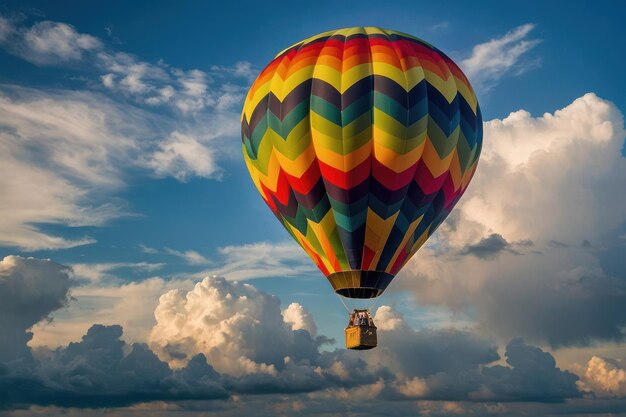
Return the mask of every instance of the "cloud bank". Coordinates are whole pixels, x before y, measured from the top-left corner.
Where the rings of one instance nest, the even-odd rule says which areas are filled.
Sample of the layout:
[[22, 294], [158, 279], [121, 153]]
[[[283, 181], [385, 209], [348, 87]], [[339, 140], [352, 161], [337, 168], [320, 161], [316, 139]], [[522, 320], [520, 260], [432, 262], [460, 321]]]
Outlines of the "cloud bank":
[[[494, 343], [478, 333], [454, 329], [415, 331], [392, 307], [382, 306], [375, 315], [380, 327], [381, 348], [362, 354], [341, 349], [320, 351], [320, 345], [330, 343], [326, 336], [314, 336], [315, 322], [303, 307], [293, 303], [281, 312], [279, 299], [248, 284], [229, 281], [216, 277], [204, 279], [188, 291], [172, 290], [162, 295], [155, 313], [157, 320], [147, 344], [124, 342], [122, 326], [94, 324], [80, 340], [54, 350], [40, 348], [33, 351], [26, 344], [31, 323], [61, 307], [67, 298], [69, 281], [66, 269], [49, 261], [10, 257], [5, 260], [3, 282], [13, 286], [20, 280], [28, 297], [13, 297], [14, 304], [1, 303], [0, 316], [4, 318], [33, 304], [33, 296], [42, 301], [40, 310], [14, 326], [14, 333], [23, 335], [8, 349], [3, 349], [0, 358], [0, 386], [6, 394], [0, 402], [0, 406], [10, 409], [23, 406], [114, 407], [157, 401], [184, 403], [191, 401], [226, 401], [233, 407], [238, 396], [285, 394], [309, 396], [312, 401], [328, 396], [356, 403], [367, 397], [368, 401], [416, 399], [433, 400], [556, 401], [579, 396], [575, 375], [557, 368], [551, 355], [518, 339], [511, 341], [506, 348], [507, 366], [491, 364], [500, 359]], [[35, 275], [53, 284], [25, 289]]]
[[619, 240], [626, 210], [626, 195], [616, 192], [626, 180], [626, 160], [622, 153], [625, 134], [622, 114], [613, 104], [589, 93], [560, 110], [535, 118], [525, 111], [514, 112], [502, 120], [485, 122], [485, 142], [479, 168], [466, 196], [427, 246], [418, 253], [395, 282], [396, 287], [412, 291], [419, 303], [444, 306], [470, 314], [481, 326], [494, 332], [504, 340], [520, 335], [535, 343], [546, 343], [554, 346], [588, 345], [595, 340], [623, 340], [626, 321], [626, 282], [623, 276], [616, 276], [604, 267], [602, 256], [607, 244], [623, 251], [623, 241]]

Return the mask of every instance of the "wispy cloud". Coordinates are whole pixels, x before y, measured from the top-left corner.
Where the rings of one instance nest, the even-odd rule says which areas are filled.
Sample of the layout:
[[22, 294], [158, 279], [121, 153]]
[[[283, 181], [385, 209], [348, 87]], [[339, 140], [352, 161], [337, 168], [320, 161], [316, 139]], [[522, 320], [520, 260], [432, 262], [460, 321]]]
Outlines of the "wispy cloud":
[[95, 37], [87, 34], [80, 33], [71, 25], [60, 22], [44, 21], [36, 23], [30, 27], [19, 26], [9, 19], [0, 16], [0, 44], [10, 52], [37, 65], [56, 65], [79, 60], [87, 53], [99, 50], [103, 47], [102, 42]]
[[109, 263], [76, 263], [70, 265], [72, 269], [74, 277], [80, 281], [85, 280], [90, 283], [98, 283], [103, 284], [106, 280], [109, 284], [122, 282], [119, 278], [111, 273], [113, 271], [128, 268], [136, 271], [153, 272], [162, 268], [166, 264], [162, 263], [134, 262], [111, 262]]
[[19, 21], [0, 16], [0, 47], [20, 58], [41, 66], [50, 65], [62, 66], [87, 80], [83, 90], [38, 90], [9, 85], [0, 86], [0, 181], [4, 197], [0, 202], [0, 245], [29, 250], [66, 248], [96, 242], [90, 235], [71, 239], [41, 231], [40, 223], [70, 226], [99, 226], [114, 218], [131, 214], [126, 203], [114, 196], [129, 183], [128, 170], [155, 177], [173, 177], [181, 181], [196, 177], [219, 179], [223, 173], [221, 162], [234, 156], [233, 147], [219, 140], [238, 135], [239, 123], [236, 108], [241, 101], [252, 70], [249, 64], [240, 61], [232, 67], [215, 67], [209, 71], [175, 68], [162, 61], [150, 63], [111, 47], [101, 40], [62, 22], [44, 21], [28, 26]]
[[470, 56], [460, 61], [460, 65], [472, 83], [477, 87], [487, 89], [493, 86], [501, 78], [508, 73], [520, 74], [534, 65], [538, 65], [538, 60], [522, 61], [523, 56], [542, 41], [538, 39], [529, 39], [530, 32], [536, 27], [530, 23], [517, 27], [503, 36], [474, 46]]
[[112, 193], [122, 187], [124, 183], [121, 167], [138, 151], [137, 139], [149, 137], [145, 123], [148, 117], [135, 109], [122, 107], [97, 94], [68, 92], [54, 92], [42, 93], [34, 90], [17, 88], [0, 88], [0, 186], [4, 195], [0, 202], [0, 244], [15, 246], [28, 250], [47, 248], [64, 248], [94, 242], [88, 237], [70, 240], [43, 232], [35, 225], [39, 223], [64, 224], [70, 226], [102, 225], [112, 218], [129, 214], [124, 203], [111, 197]]
[[149, 254], [156, 255], [160, 255], [164, 254], [174, 256], [183, 259], [187, 263], [191, 265], [207, 265], [213, 262], [207, 258], [196, 251], [192, 250], [181, 251], [169, 248], [161, 250], [143, 245], [138, 246], [142, 252]]
[[450, 26], [450, 23], [445, 20], [438, 23], [433, 24], [428, 27], [428, 30], [432, 32], [446, 32]]
[[233, 246], [220, 247], [219, 252], [222, 258], [220, 263], [224, 266], [200, 272], [197, 276], [215, 275], [224, 276], [230, 280], [242, 280], [267, 277], [287, 277], [316, 272], [317, 268], [300, 247], [295, 242], [281, 242], [277, 243], [263, 242]]

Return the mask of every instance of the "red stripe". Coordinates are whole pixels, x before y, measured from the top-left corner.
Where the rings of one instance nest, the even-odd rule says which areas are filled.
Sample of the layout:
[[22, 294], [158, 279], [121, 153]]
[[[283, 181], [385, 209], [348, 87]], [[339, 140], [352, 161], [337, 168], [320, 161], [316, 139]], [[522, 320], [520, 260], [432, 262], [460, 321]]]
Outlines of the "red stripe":
[[348, 172], [344, 172], [319, 161], [320, 170], [324, 180], [329, 182], [338, 187], [348, 190], [360, 184], [370, 177], [370, 156], [366, 160]]
[[363, 254], [362, 259], [361, 265], [361, 269], [366, 270], [370, 268], [372, 262], [375, 255], [375, 252], [370, 249], [366, 246], [364, 246]]
[[317, 160], [313, 160], [310, 167], [304, 172], [300, 178], [292, 176], [286, 173], [285, 174], [294, 191], [300, 194], [304, 195], [308, 194], [311, 190], [318, 182], [321, 175]]
[[415, 177], [417, 167], [417, 163], [406, 170], [399, 173], [396, 172], [384, 165], [378, 160], [374, 159], [372, 165], [372, 176], [386, 188], [392, 191], [396, 191], [408, 185]]
[[448, 174], [448, 171], [436, 178], [433, 177], [430, 171], [426, 165], [421, 161], [420, 161], [415, 174], [415, 180], [424, 194], [431, 194], [440, 190]]

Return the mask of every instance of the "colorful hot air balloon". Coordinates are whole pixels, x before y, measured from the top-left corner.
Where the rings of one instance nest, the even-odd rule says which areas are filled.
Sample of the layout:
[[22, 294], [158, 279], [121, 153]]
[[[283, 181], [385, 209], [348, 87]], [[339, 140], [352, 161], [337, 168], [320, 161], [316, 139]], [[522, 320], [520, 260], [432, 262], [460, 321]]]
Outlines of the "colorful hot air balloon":
[[482, 145], [482, 119], [476, 96], [466, 77], [452, 60], [430, 44], [404, 33], [372, 27], [357, 27], [326, 32], [293, 45], [277, 55], [260, 74], [249, 90], [242, 113], [242, 138], [244, 159], [259, 193], [278, 219], [327, 277], [336, 292], [346, 297], [369, 298], [379, 296], [402, 267], [445, 219], [466, 189], [475, 171]]

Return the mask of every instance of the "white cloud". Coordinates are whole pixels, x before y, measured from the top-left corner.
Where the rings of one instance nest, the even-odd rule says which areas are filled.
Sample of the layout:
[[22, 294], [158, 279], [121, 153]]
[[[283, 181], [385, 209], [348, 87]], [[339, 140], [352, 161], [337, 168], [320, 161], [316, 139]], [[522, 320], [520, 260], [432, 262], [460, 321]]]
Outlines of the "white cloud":
[[195, 137], [176, 131], [172, 132], [167, 140], [160, 143], [157, 150], [153, 153], [146, 163], [157, 175], [162, 177], [171, 176], [181, 181], [185, 181], [194, 176], [209, 178], [219, 178], [221, 172], [217, 164], [217, 160], [214, 149], [203, 144]]
[[77, 32], [73, 26], [65, 23], [49, 21], [43, 21], [36, 23], [30, 28], [18, 27], [7, 18], [0, 17], [0, 42], [5, 49], [21, 58], [38, 65], [57, 65], [73, 61], [80, 61], [85, 53], [97, 51], [103, 46], [99, 39], [90, 35]]
[[220, 72], [229, 73], [237, 77], [246, 79], [250, 82], [254, 80], [259, 73], [259, 71], [254, 68], [250, 62], [244, 61], [238, 61], [235, 65], [231, 66], [212, 66], [211, 69], [213, 71]]
[[63, 23], [47, 21], [39, 22], [34, 25], [24, 33], [24, 41], [30, 50], [24, 52], [29, 59], [36, 63], [47, 63], [59, 61], [77, 60], [81, 59], [83, 52], [96, 50], [102, 47], [101, 42], [96, 38], [90, 35], [78, 33], [73, 26]]
[[[247, 83], [251, 68], [249, 63], [241, 62], [234, 68], [213, 67], [210, 74], [199, 69], [185, 70], [170, 67], [162, 62], [155, 64], [148, 63], [128, 54], [120, 52], [100, 52], [94, 65], [108, 73], [100, 77], [104, 86], [112, 90], [117, 91], [140, 102], [153, 106], [167, 105], [184, 114], [195, 115], [203, 111], [229, 112], [237, 108], [243, 100], [246, 86], [231, 82], [233, 77], [245, 78]], [[223, 80], [225, 78], [229, 80], [218, 83], [214, 79]]]
[[622, 360], [616, 360], [594, 356], [589, 361], [583, 377], [582, 384], [583, 388], [590, 389], [599, 396], [613, 396], [626, 397], [626, 361]]
[[291, 303], [282, 313], [285, 323], [291, 324], [291, 330], [306, 330], [314, 337], [317, 333], [317, 327], [311, 314], [301, 305], [297, 303]]
[[408, 326], [401, 314], [396, 310], [388, 306], [382, 306], [377, 309], [374, 319], [376, 326], [383, 331], [389, 331], [407, 329]]
[[0, 16], [0, 42], [4, 42], [13, 32], [14, 31], [14, 27], [10, 20], [2, 16]]
[[103, 86], [111, 92], [120, 93], [142, 105], [159, 106], [166, 105], [182, 113], [193, 115], [203, 111], [238, 112], [238, 107], [243, 99], [246, 87], [256, 74], [250, 63], [244, 61], [238, 62], [232, 67], [213, 66], [210, 73], [197, 69], [186, 70], [172, 67], [161, 61], [155, 64], [144, 61], [130, 54], [115, 50], [103, 44], [101, 40], [91, 35], [78, 32], [73, 26], [61, 22], [43, 21], [27, 27], [0, 16], [0, 46], [12, 54], [39, 65], [57, 65], [73, 63], [81, 61], [82, 65], [71, 69], [78, 70], [88, 70], [102, 72], [99, 78]]
[[270, 277], [293, 276], [304, 273], [314, 272], [318, 270], [309, 258], [295, 242], [288, 241], [279, 243], [259, 242], [235, 246], [220, 247], [219, 252], [222, 256], [223, 267], [203, 271], [202, 274], [224, 276], [230, 280], [244, 280], [253, 278]]
[[126, 268], [138, 271], [153, 272], [162, 268], [166, 264], [160, 263], [155, 263], [139, 262], [135, 263], [127, 262], [119, 262], [117, 263], [75, 263], [70, 265], [76, 278], [81, 280], [85, 280], [90, 283], [99, 283], [105, 281], [110, 283], [117, 282], [122, 282], [109, 272], [116, 270]]
[[163, 254], [170, 255], [178, 257], [182, 259], [187, 263], [191, 265], [203, 265], [212, 263], [212, 261], [197, 252], [193, 250], [180, 251], [169, 248], [167, 248], [160, 250], [143, 245], [139, 245], [140, 250], [145, 253], [154, 255], [159, 254]]
[[526, 39], [530, 32], [535, 28], [535, 24], [525, 24], [514, 29], [503, 36], [474, 46], [470, 56], [460, 61], [460, 65], [467, 76], [474, 86], [488, 88], [494, 84], [498, 79], [511, 70], [515, 70], [519, 73], [525, 70], [524, 63], [520, 62], [520, 58], [542, 41], [535, 39]]
[[102, 79], [104, 85], [109, 88], [115, 88], [129, 94], [142, 96], [155, 90], [160, 84], [169, 82], [170, 78], [166, 70], [160, 66], [147, 63], [139, 60], [133, 56], [122, 52], [100, 52], [97, 56], [97, 61], [94, 62], [95, 65], [104, 69], [107, 73]]
[[[89, 277], [93, 274], [99, 274], [98, 278], [92, 282], [85, 283], [72, 289], [72, 301], [67, 307], [52, 314], [53, 320], [49, 322], [43, 321], [33, 327], [33, 337], [30, 346], [42, 346], [57, 347], [79, 339], [95, 323], [110, 325], [119, 324], [123, 326], [126, 340], [133, 342], [145, 342], [148, 338], [152, 327], [155, 323], [154, 311], [162, 294], [174, 288], [181, 289], [191, 289], [194, 282], [187, 280], [176, 280], [168, 281], [158, 277], [149, 278], [138, 282], [125, 282], [109, 274], [96, 271], [89, 271], [89, 265], [73, 265], [74, 272], [77, 278]], [[143, 268], [135, 263], [133, 267]]]
[[108, 88], [113, 88], [114, 84], [115, 76], [116, 78], [115, 74], [110, 73], [108, 74], [102, 75], [101, 78], [103, 85]]
[[64, 248], [93, 242], [91, 238], [68, 239], [41, 232], [37, 223], [49, 223], [73, 226], [101, 225], [111, 218], [127, 214], [124, 205], [112, 198], [102, 198], [124, 185], [123, 175], [118, 167], [130, 161], [139, 148], [137, 140], [148, 135], [145, 124], [149, 117], [134, 110], [117, 106], [97, 94], [65, 92], [42, 92], [17, 88], [0, 89], [0, 184], [4, 197], [0, 202], [0, 244], [19, 247], [26, 250], [49, 248]]
[[179, 251], [167, 248], [166, 247], [165, 253], [181, 258], [191, 265], [202, 265], [209, 264], [212, 262], [202, 255], [197, 252], [193, 250]]
[[[45, 223], [73, 226], [99, 226], [114, 218], [130, 214], [124, 201], [115, 198], [115, 193], [127, 185], [129, 169], [141, 168], [145, 174], [159, 177], [172, 176], [183, 181], [195, 176], [206, 178], [220, 178], [223, 172], [217, 162], [234, 157], [236, 142], [223, 140], [236, 134], [239, 125], [238, 120], [226, 115], [202, 115], [189, 125], [142, 110], [131, 105], [115, 102], [100, 94], [91, 92], [53, 91], [42, 91], [9, 86], [0, 87], [0, 185], [6, 197], [0, 201], [0, 245], [18, 247], [25, 250], [71, 247], [95, 242], [88, 236], [70, 239], [42, 232], [38, 224]], [[173, 130], [174, 124], [186, 130]]]
[[[626, 324], [626, 281], [604, 272], [595, 246], [623, 225], [626, 209], [626, 195], [616, 192], [626, 180], [626, 160], [621, 153], [625, 135], [622, 116], [613, 104], [589, 93], [559, 111], [534, 118], [524, 111], [514, 112], [505, 119], [486, 122], [483, 153], [474, 179], [466, 195], [427, 246], [420, 250], [394, 283], [395, 288], [404, 288], [413, 291], [419, 303], [436, 304], [469, 311], [479, 323], [504, 338], [522, 335], [529, 340], [560, 346], [576, 343], [585, 344], [594, 339], [619, 339], [623, 335], [620, 329]], [[488, 249], [490, 256], [474, 257], [475, 248]], [[500, 236], [499, 245], [488, 244], [496, 234]]]
[[174, 366], [181, 366], [192, 356], [198, 353], [203, 353], [218, 371], [234, 375], [241, 375], [261, 372], [275, 374], [277, 370], [276, 365], [282, 363], [293, 347], [293, 335], [290, 324], [285, 322], [280, 310], [280, 301], [275, 297], [259, 291], [252, 285], [226, 281], [222, 278], [206, 278], [186, 294], [179, 290], [172, 290], [161, 296], [154, 314], [157, 322], [150, 335], [150, 346], [162, 359]]
[[[462, 213], [468, 220], [482, 224], [486, 229], [501, 234], [506, 240], [537, 239], [549, 239], [578, 244], [585, 239], [593, 239], [622, 224], [626, 210], [626, 197], [613, 193], [626, 179], [626, 159], [620, 154], [624, 141], [623, 116], [613, 104], [589, 93], [553, 114], [548, 113], [534, 119], [527, 111], [512, 112], [506, 119], [487, 121], [484, 127], [484, 146], [478, 171], [471, 187], [471, 192], [461, 203]], [[611, 204], [604, 203], [611, 199]]]
[[193, 97], [201, 97], [206, 94], [208, 87], [207, 73], [196, 69], [187, 71], [175, 70], [174, 74], [178, 77], [178, 81], [182, 86], [186, 94]]

